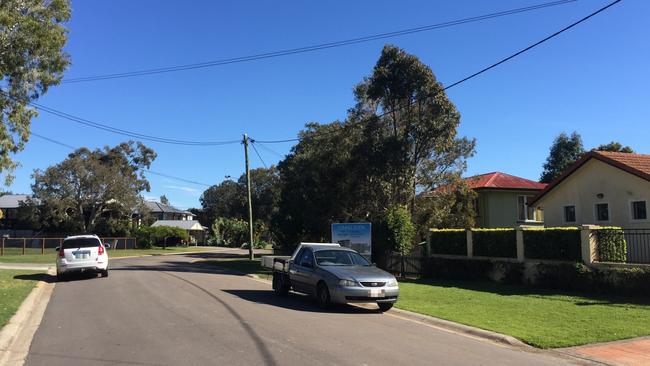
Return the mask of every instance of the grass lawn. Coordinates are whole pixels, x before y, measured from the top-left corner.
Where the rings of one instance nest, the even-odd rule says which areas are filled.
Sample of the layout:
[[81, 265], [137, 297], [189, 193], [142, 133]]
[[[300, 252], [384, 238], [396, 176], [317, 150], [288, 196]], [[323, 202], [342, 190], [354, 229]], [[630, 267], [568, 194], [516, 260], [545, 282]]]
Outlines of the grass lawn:
[[631, 299], [567, 294], [485, 282], [430, 280], [400, 282], [400, 297], [396, 305], [399, 308], [432, 316], [513, 336], [529, 344], [542, 348], [551, 348], [564, 347], [650, 335], [650, 301], [644, 303]]
[[27, 276], [39, 273], [34, 271], [12, 270], [0, 270], [0, 329], [4, 326], [13, 315], [38, 281], [35, 279], [16, 279], [15, 276]]
[[272, 279], [272, 271], [261, 266], [259, 257], [253, 261], [249, 261], [247, 256], [234, 256], [231, 257], [207, 260], [201, 263], [203, 263], [239, 272], [250, 274], [255, 274], [264, 279]]
[[[21, 249], [13, 248], [5, 248], [5, 255], [0, 257], [0, 263], [23, 263], [54, 264], [57, 254], [54, 249], [46, 249], [44, 254], [40, 254], [40, 248], [37, 253], [29, 252], [25, 255], [21, 255]], [[187, 252], [211, 250], [213, 248], [199, 247], [193, 247], [171, 247], [164, 249], [157, 247], [150, 249], [112, 249], [108, 251], [109, 258], [116, 258], [128, 256], [150, 255], [159, 254], [169, 254], [181, 252]]]

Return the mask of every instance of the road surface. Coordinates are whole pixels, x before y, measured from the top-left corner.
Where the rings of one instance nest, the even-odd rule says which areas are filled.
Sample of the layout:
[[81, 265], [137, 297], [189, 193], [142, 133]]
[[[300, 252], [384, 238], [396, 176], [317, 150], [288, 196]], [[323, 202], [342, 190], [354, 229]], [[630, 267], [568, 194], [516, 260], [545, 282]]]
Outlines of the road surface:
[[324, 312], [305, 296], [293, 294], [286, 299], [273, 296], [268, 283], [198, 265], [191, 262], [221, 254], [203, 253], [187, 255], [162, 256], [117, 260], [112, 262], [109, 278], [85, 278], [57, 284], [44, 316], [43, 321], [32, 342], [26, 365], [354, 365], [557, 365], [573, 362], [546, 352], [528, 352], [449, 332], [409, 320], [363, 308], [347, 306]]

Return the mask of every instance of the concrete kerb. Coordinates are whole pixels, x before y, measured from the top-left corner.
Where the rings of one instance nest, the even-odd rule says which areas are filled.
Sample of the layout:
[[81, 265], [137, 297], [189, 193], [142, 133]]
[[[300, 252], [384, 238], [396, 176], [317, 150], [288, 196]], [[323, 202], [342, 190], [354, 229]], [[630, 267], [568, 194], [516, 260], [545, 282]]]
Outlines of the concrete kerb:
[[[28, 353], [34, 335], [40, 325], [48, 303], [56, 284], [42, 281], [39, 281], [34, 288], [20, 306], [18, 310], [5, 326], [0, 331], [0, 365], [23, 365]], [[56, 274], [51, 266], [46, 272], [50, 275]]]

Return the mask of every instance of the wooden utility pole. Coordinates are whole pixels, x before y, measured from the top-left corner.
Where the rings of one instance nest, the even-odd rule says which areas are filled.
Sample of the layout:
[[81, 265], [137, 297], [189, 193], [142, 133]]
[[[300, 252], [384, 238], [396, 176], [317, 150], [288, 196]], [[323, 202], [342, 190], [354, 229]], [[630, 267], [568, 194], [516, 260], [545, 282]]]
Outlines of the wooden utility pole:
[[251, 182], [249, 164], [249, 157], [248, 152], [249, 138], [247, 134], [243, 134], [243, 141], [245, 156], [245, 166], [247, 189], [248, 212], [249, 236], [249, 259], [254, 261], [253, 240], [253, 216], [252, 212], [251, 189]]

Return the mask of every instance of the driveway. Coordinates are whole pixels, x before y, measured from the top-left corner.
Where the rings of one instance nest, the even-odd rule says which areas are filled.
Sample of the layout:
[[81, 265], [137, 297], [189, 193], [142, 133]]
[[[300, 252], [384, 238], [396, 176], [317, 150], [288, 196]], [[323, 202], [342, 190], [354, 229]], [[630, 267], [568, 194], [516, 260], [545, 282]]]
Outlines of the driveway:
[[26, 364], [31, 365], [223, 365], [523, 365], [551, 365], [566, 364], [571, 361], [548, 352], [520, 350], [449, 332], [420, 323], [358, 307], [346, 306], [323, 312], [309, 298], [293, 294], [286, 299], [273, 296], [268, 283], [192, 264], [193, 261], [223, 254], [203, 253], [187, 255], [148, 257], [112, 261], [109, 278], [80, 279], [57, 284], [41, 325], [34, 338]]

